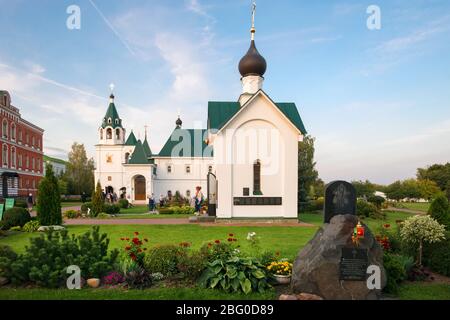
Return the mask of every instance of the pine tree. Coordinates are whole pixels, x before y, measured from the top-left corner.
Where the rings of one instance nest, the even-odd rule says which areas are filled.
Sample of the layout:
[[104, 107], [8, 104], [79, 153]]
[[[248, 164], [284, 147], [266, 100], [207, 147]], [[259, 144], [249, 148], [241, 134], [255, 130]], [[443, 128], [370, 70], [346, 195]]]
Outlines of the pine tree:
[[98, 180], [96, 187], [96, 188], [92, 196], [92, 209], [91, 213], [94, 217], [98, 216], [99, 213], [103, 212], [104, 208], [104, 201], [102, 192], [102, 188], [100, 183]]
[[39, 221], [41, 225], [45, 226], [56, 225], [62, 225], [61, 202], [60, 192], [59, 190], [58, 181], [54, 174], [52, 165], [47, 163], [46, 168], [46, 174], [39, 184], [37, 202], [37, 216]]
[[315, 168], [314, 153], [315, 152], [314, 143], [315, 139], [310, 136], [305, 136], [303, 141], [298, 143], [298, 202], [299, 210], [302, 211], [304, 205], [308, 203], [309, 199], [308, 194], [311, 186], [317, 181], [318, 177], [318, 173]]

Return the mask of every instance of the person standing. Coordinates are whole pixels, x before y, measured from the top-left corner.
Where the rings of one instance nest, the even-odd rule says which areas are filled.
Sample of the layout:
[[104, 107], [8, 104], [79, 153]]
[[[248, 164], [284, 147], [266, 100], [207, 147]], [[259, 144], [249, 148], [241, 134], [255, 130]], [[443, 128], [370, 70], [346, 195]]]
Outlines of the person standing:
[[30, 213], [31, 213], [33, 206], [33, 196], [30, 192], [27, 198], [27, 206]]
[[159, 200], [159, 205], [161, 209], [164, 205], [164, 198], [162, 194], [161, 193]]
[[199, 215], [201, 210], [202, 205], [204, 200], [204, 197], [200, 186], [198, 186], [196, 187], [195, 202], [195, 211], [197, 215]]

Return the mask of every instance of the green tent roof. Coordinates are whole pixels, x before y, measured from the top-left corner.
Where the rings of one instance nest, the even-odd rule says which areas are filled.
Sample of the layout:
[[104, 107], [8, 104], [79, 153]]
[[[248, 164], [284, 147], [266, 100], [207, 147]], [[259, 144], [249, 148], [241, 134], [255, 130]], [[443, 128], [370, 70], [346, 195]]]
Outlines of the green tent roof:
[[148, 158], [145, 152], [142, 142], [139, 140], [138, 140], [135, 146], [135, 148], [132, 154], [129, 159], [129, 164], [149, 164]]
[[212, 156], [212, 151], [207, 150], [208, 146], [205, 142], [205, 135], [206, 129], [183, 129], [176, 127], [173, 132], [161, 150], [158, 156], [163, 157], [208, 157]]
[[127, 139], [125, 143], [125, 145], [130, 146], [135, 146], [137, 142], [137, 140], [132, 130], [131, 132]]
[[[208, 129], [215, 129], [219, 130], [239, 111], [241, 107], [239, 102], [224, 102], [212, 101], [208, 103]], [[303, 134], [307, 133], [295, 103], [274, 103], [279, 109], [295, 126]]]
[[[119, 116], [116, 108], [114, 102], [111, 102], [103, 119], [102, 124], [102, 128], [104, 128], [107, 126], [112, 126], [114, 129], [118, 127], [122, 128], [122, 121]], [[111, 119], [111, 123], [108, 122], [109, 119]]]
[[143, 147], [145, 152], [147, 156], [147, 157], [151, 157], [152, 156], [152, 152], [149, 146], [147, 139], [147, 137], [146, 137], [143, 143]]

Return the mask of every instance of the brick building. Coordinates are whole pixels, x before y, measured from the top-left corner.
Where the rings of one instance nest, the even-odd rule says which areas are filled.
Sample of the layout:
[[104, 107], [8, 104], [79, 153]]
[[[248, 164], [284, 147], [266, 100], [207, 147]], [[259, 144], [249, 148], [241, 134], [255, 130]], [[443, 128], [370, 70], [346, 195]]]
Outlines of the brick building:
[[8, 92], [0, 90], [0, 149], [1, 153], [0, 174], [0, 198], [13, 197], [24, 197], [31, 193], [35, 198], [39, 181], [43, 176], [43, 134], [44, 130], [21, 117], [19, 109], [15, 107], [11, 104], [11, 98]]

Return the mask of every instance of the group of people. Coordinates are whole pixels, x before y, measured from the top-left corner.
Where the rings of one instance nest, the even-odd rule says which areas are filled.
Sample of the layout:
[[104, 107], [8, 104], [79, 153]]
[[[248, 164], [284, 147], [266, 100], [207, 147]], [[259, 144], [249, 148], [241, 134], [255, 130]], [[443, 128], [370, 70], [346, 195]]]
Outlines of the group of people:
[[107, 201], [108, 203], [112, 204], [117, 202], [118, 200], [118, 198], [117, 193], [113, 192], [106, 192], [108, 193], [103, 192], [103, 199]]
[[[190, 205], [194, 207], [196, 215], [200, 214], [201, 209], [205, 199], [200, 186], [197, 186], [195, 196], [191, 199], [190, 204]], [[156, 209], [157, 201], [155, 198], [154, 194], [153, 194], [147, 198], [149, 199], [148, 203], [149, 211], [152, 213], [156, 212]], [[161, 194], [159, 198], [159, 208], [163, 207], [166, 203], [167, 199]]]

